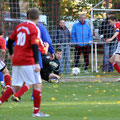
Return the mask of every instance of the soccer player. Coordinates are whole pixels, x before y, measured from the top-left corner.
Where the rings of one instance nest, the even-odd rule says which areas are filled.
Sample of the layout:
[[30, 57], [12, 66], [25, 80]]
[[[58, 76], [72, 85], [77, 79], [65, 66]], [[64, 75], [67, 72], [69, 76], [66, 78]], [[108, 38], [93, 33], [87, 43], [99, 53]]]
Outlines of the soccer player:
[[[44, 43], [44, 45], [42, 41], [40, 38], [40, 33], [39, 28], [35, 25], [38, 23], [39, 17], [39, 10], [36, 8], [31, 8], [29, 11], [29, 19], [28, 21], [21, 24], [17, 25], [15, 29], [11, 35], [8, 41], [8, 47], [10, 56], [12, 60], [13, 67], [12, 68], [12, 76], [13, 78], [12, 83], [12, 87], [9, 87], [3, 94], [0, 98], [0, 104], [4, 103], [14, 92], [15, 91], [21, 87], [19, 91], [15, 94], [19, 94], [19, 95], [23, 94], [23, 92], [27, 91], [31, 85], [34, 87], [33, 93], [34, 101], [34, 108], [33, 117], [45, 117], [50, 116], [39, 111], [40, 109], [41, 97], [41, 93], [42, 83], [40, 75], [40, 67], [38, 61], [38, 49], [43, 53], [47, 54], [48, 48], [49, 47], [48, 43]], [[14, 55], [13, 52], [12, 46], [14, 41], [16, 41], [16, 44], [14, 50]], [[26, 83], [24, 86], [23, 83]]]
[[[9, 72], [4, 62], [6, 51], [6, 42], [4, 38], [3, 39], [4, 35], [4, 31], [3, 28], [0, 28], [0, 47], [1, 51], [0, 62], [0, 73], [1, 71], [4, 75], [4, 79], [6, 87], [7, 88], [11, 86], [11, 78], [9, 74]], [[2, 75], [1, 76], [2, 78]]]
[[119, 74], [120, 72], [120, 66], [117, 64], [120, 63], [120, 22], [117, 22], [117, 21], [116, 17], [112, 16], [109, 18], [109, 21], [110, 25], [114, 26], [115, 30], [115, 32], [113, 36], [109, 39], [106, 40], [107, 43], [111, 42], [111, 41], [117, 37], [118, 45], [116, 49], [116, 50], [112, 56], [109, 61], [111, 62], [109, 63], [112, 63], [115, 68]]
[[60, 78], [59, 74], [59, 70], [60, 62], [59, 61], [62, 55], [62, 50], [59, 48], [57, 48], [55, 52], [55, 58], [52, 60], [51, 61], [50, 56], [42, 56], [43, 65], [43, 69], [42, 67], [40, 74], [41, 72], [41, 78], [46, 81], [53, 83], [58, 83]]

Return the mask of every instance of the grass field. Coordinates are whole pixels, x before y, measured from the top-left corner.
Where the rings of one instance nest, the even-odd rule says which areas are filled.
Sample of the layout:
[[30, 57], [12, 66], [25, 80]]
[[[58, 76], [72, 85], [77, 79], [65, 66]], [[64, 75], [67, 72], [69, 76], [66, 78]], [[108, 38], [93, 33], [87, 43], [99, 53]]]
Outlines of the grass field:
[[22, 97], [22, 101], [19, 103], [12, 102], [9, 98], [9, 102], [4, 103], [0, 108], [0, 120], [38, 120], [36, 119], [45, 120], [120, 120], [120, 83], [118, 82], [102, 83], [104, 82], [98, 83], [100, 82], [67, 82], [58, 84], [43, 83], [42, 101], [41, 108], [42, 112], [50, 114], [50, 117], [42, 118], [34, 118], [32, 117], [33, 105], [31, 100], [30, 99], [31, 94], [32, 90], [31, 90], [24, 95]]

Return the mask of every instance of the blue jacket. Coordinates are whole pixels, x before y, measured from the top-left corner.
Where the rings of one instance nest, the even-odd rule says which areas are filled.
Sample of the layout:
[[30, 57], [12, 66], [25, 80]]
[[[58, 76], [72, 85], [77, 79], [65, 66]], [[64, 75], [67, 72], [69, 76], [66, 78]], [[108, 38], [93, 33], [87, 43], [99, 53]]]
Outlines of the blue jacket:
[[[44, 25], [39, 22], [38, 26], [41, 32], [41, 38], [43, 41], [44, 42], [48, 42], [49, 46], [48, 52], [49, 50], [50, 54], [54, 54], [54, 50], [52, 45], [52, 41], [49, 34], [47, 30], [44, 26]], [[39, 63], [41, 68], [43, 68], [42, 61], [42, 59], [40, 51], [39, 52]]]
[[89, 42], [93, 40], [91, 28], [89, 26], [86, 22], [86, 20], [84, 24], [81, 24], [81, 22], [79, 22], [73, 25], [72, 30], [72, 34], [71, 35], [73, 44], [74, 43], [87, 43], [89, 43], [88, 44], [78, 44], [78, 46], [83, 46], [88, 45], [90, 43]]

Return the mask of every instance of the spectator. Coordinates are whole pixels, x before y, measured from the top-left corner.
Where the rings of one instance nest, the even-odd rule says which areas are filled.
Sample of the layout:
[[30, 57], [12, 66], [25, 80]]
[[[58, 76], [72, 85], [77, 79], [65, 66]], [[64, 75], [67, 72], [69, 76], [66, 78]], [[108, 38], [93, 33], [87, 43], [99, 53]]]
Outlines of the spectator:
[[61, 58], [62, 54], [62, 50], [58, 48], [57, 48], [55, 52], [55, 58], [52, 60], [51, 61], [50, 56], [46, 56], [44, 55], [42, 56], [43, 64], [43, 68], [41, 70], [41, 78], [49, 82], [53, 82], [58, 83], [60, 78], [59, 73], [59, 68], [60, 64], [59, 59]]
[[[60, 20], [59, 27], [54, 31], [53, 38], [53, 43], [57, 44], [64, 43], [61, 45], [60, 46], [62, 50], [62, 56], [60, 62], [60, 72], [62, 75], [63, 71], [63, 63], [65, 60], [65, 73], [68, 74], [70, 73], [70, 45], [65, 43], [70, 43], [71, 41], [70, 31], [68, 29], [65, 25], [65, 21], [64, 20]], [[58, 44], [57, 47], [59, 46]]]
[[[92, 40], [92, 33], [91, 29], [88, 24], [87, 24], [85, 20], [86, 18], [87, 17], [83, 14], [81, 14], [79, 18], [79, 22], [73, 25], [72, 30], [72, 36], [71, 34], [72, 38], [72, 42], [75, 43], [76, 43], [75, 48], [75, 54], [74, 59], [75, 67], [79, 67], [79, 64], [80, 54], [83, 53], [85, 66], [84, 69], [86, 74], [90, 72], [88, 72], [89, 60], [89, 55], [90, 47], [90, 43]], [[81, 44], [78, 44], [79, 43]]]
[[103, 68], [102, 69], [104, 73], [108, 71], [109, 72], [113, 72], [113, 67], [111, 63], [110, 64], [109, 59], [115, 51], [116, 47], [116, 38], [111, 42], [113, 43], [107, 43], [105, 42], [107, 38], [111, 38], [113, 36], [114, 32], [114, 27], [110, 25], [108, 19], [110, 16], [114, 16], [114, 14], [112, 13], [108, 13], [108, 15], [106, 19], [102, 22], [99, 30], [99, 34], [104, 36], [103, 37], [102, 39], [104, 43], [103, 46], [104, 51], [103, 62]]

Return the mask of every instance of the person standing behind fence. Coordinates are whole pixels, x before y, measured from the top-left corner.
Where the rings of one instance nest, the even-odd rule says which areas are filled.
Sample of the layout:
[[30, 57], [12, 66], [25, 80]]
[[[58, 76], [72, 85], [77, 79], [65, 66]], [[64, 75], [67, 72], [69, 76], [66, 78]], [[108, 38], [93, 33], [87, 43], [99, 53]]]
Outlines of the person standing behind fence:
[[114, 35], [110, 38], [106, 40], [106, 43], [108, 43], [115, 39], [117, 37], [118, 44], [116, 50], [112, 56], [109, 60], [111, 64], [112, 64], [119, 74], [120, 74], [120, 67], [118, 63], [120, 63], [120, 22], [117, 22], [117, 18], [113, 16], [112, 15], [109, 19], [109, 21], [110, 25], [114, 26], [115, 30], [115, 31]]
[[99, 30], [99, 34], [104, 36], [103, 37], [102, 40], [104, 40], [102, 41], [106, 43], [103, 44], [104, 53], [103, 60], [103, 71], [104, 73], [108, 71], [109, 72], [113, 72], [113, 67], [111, 63], [110, 64], [109, 59], [115, 51], [116, 47], [116, 39], [117, 38], [113, 39], [112, 43], [107, 43], [105, 41], [106, 41], [107, 38], [111, 38], [113, 36], [114, 32], [114, 27], [110, 25], [108, 19], [110, 16], [114, 16], [114, 14], [113, 13], [109, 13], [106, 19], [102, 22]]
[[63, 64], [65, 60], [65, 73], [68, 74], [70, 73], [70, 45], [66, 43], [70, 43], [71, 41], [71, 37], [70, 32], [66, 26], [65, 25], [65, 21], [64, 20], [60, 20], [59, 27], [54, 31], [53, 38], [53, 43], [58, 44], [62, 43], [62, 45], [57, 45], [57, 47], [61, 47], [62, 51], [62, 56], [60, 62], [60, 74], [64, 73], [63, 72], [63, 68], [64, 64]]
[[[79, 67], [79, 64], [80, 54], [83, 53], [84, 58], [85, 68], [84, 66], [85, 73], [90, 73], [88, 72], [89, 60], [90, 45], [90, 41], [91, 42], [93, 38], [92, 37], [92, 32], [90, 26], [86, 23], [85, 18], [86, 20], [86, 16], [83, 14], [81, 14], [79, 18], [79, 22], [73, 25], [72, 30], [72, 35], [71, 33], [72, 38], [72, 42], [75, 43], [76, 43], [75, 48], [75, 54], [74, 59], [75, 67]], [[78, 44], [79, 43], [81, 44]]]

